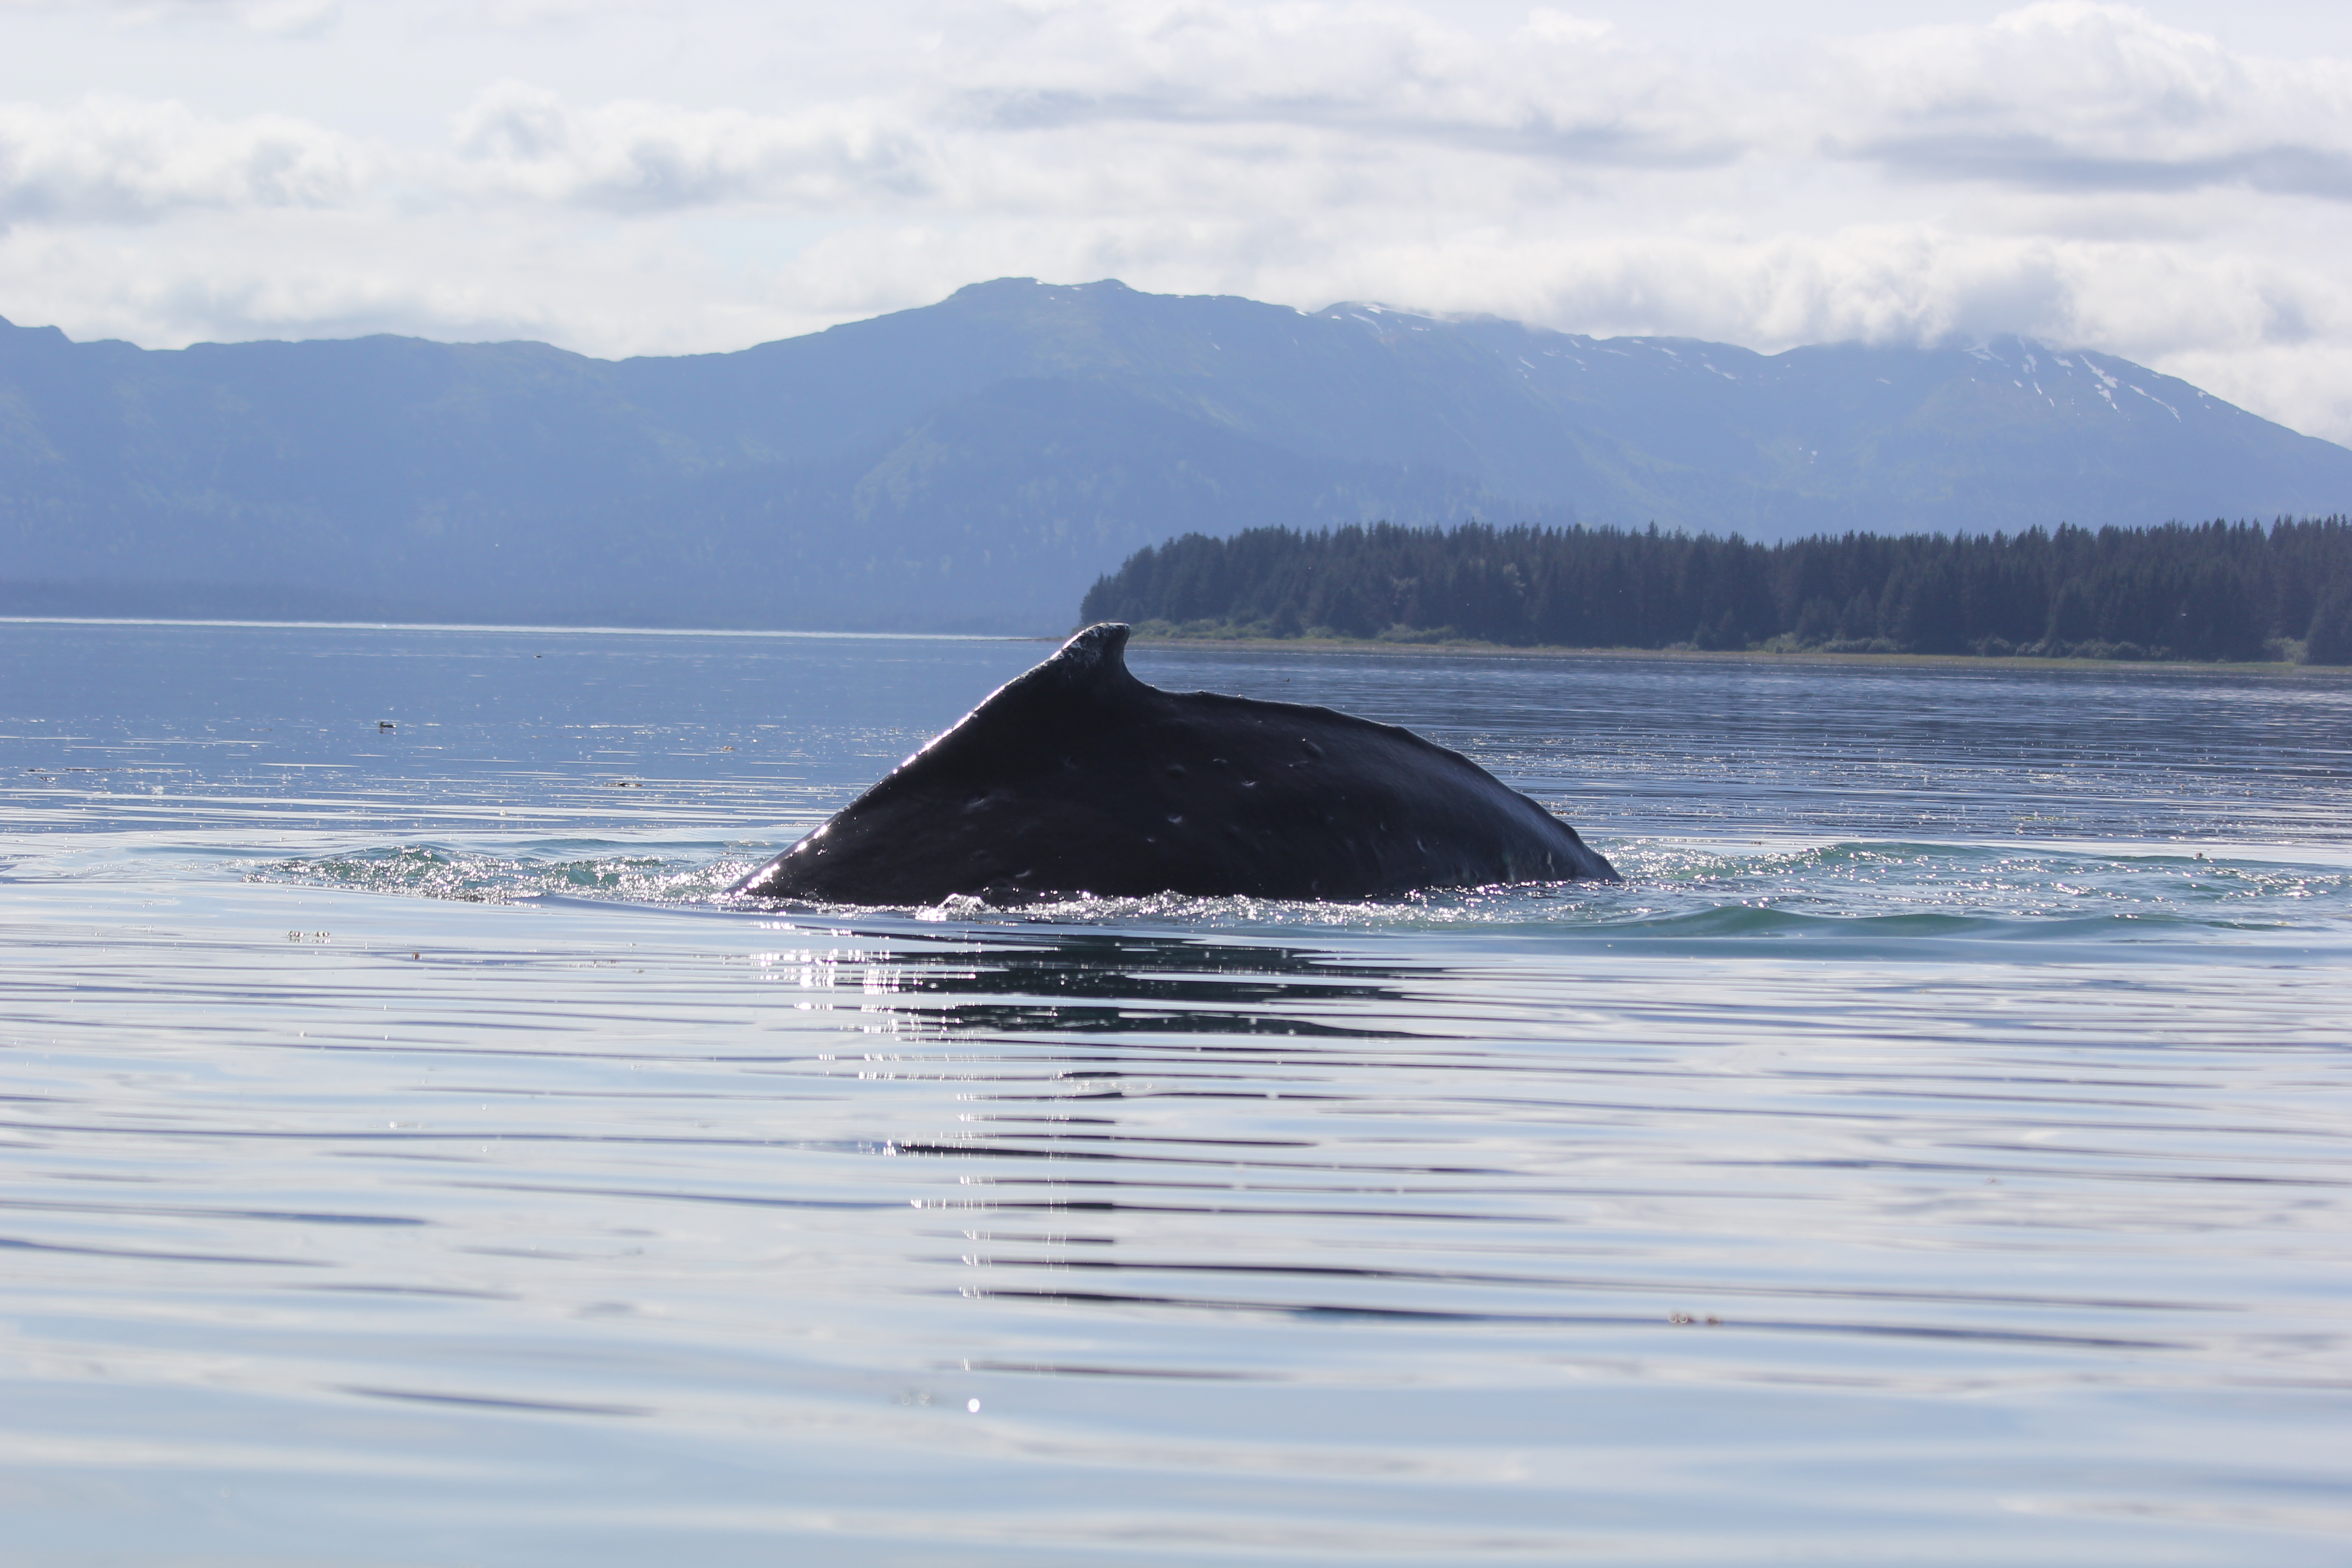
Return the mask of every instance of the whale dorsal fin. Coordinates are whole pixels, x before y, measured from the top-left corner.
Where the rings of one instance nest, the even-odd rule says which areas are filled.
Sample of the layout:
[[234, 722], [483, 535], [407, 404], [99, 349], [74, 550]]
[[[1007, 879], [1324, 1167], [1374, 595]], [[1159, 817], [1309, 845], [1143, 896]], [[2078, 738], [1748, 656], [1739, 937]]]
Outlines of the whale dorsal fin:
[[1034, 673], [1042, 676], [1051, 672], [1055, 683], [1073, 692], [1085, 691], [1110, 692], [1134, 679], [1124, 664], [1124, 652], [1132, 628], [1126, 623], [1104, 622], [1088, 626], [1071, 637]]
[[1132, 628], [1126, 623], [1106, 622], [1090, 626], [1069, 638], [1053, 656], [992, 694], [974, 713], [987, 713], [992, 708], [1008, 711], [1028, 710], [1039, 702], [1064, 708], [1083, 708], [1098, 702], [1120, 700], [1150, 689], [1128, 669], [1123, 656]]
[[1123, 655], [1131, 629], [1126, 623], [1105, 622], [1086, 628], [1068, 639], [1054, 655], [992, 692], [971, 712], [906, 761], [882, 784], [888, 784], [917, 762], [969, 748], [1026, 747], [1074, 722], [1087, 722], [1108, 706], [1154, 691], [1126, 668]]

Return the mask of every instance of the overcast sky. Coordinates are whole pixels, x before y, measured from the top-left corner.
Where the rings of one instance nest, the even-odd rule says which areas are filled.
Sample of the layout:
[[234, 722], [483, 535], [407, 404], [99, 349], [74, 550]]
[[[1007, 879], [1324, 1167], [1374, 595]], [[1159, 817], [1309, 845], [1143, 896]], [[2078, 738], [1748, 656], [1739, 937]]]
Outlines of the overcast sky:
[[443, 339], [533, 337], [597, 355], [725, 350], [938, 299], [968, 281], [1011, 274], [1321, 306], [1342, 299], [1506, 315], [1577, 331], [1684, 333], [1773, 350], [1830, 339], [1916, 342], [2012, 331], [2149, 363], [2298, 428], [2352, 445], [2352, 5], [2048, 3], [2006, 11], [1934, 0], [1429, 5], [1163, 0], [871, 0], [827, 5], [706, 0], [0, 0], [0, 317], [148, 344], [400, 331]]

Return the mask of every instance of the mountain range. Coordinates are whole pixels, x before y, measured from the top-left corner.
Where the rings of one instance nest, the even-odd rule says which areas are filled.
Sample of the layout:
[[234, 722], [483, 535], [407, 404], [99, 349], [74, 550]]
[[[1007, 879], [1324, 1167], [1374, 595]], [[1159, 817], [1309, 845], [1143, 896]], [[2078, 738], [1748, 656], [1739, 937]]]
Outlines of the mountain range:
[[1379, 521], [1622, 524], [1780, 539], [1843, 531], [1972, 532], [2352, 511], [2352, 449], [2301, 435], [2124, 359], [2011, 337], [1933, 348], [1824, 344], [1767, 356], [1734, 346], [1664, 337], [1595, 339], [1488, 318], [1440, 318], [1356, 303], [1309, 312], [1236, 298], [1150, 296], [1111, 280], [1071, 287], [999, 279], [926, 306], [728, 353], [601, 361], [533, 342], [447, 344], [399, 337], [145, 349], [0, 322], [0, 612], [1027, 632], [1067, 627], [1088, 584], [1140, 547], [1182, 533]]

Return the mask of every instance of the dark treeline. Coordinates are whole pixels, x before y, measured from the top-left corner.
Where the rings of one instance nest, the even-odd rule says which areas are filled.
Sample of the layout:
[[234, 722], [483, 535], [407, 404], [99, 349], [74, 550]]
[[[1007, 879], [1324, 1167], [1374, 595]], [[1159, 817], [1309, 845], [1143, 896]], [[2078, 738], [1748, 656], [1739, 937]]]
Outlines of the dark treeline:
[[1461, 637], [1519, 646], [1797, 649], [2211, 660], [2303, 659], [2311, 663], [2352, 664], [2352, 521], [2336, 517], [2303, 521], [2044, 531], [1977, 536], [1847, 534], [1767, 545], [1697, 533], [1465, 525], [1447, 530], [1381, 524], [1310, 532], [1265, 528], [1222, 540], [1193, 533], [1137, 553], [1085, 596], [1085, 620], [1119, 619], [1204, 635], [1332, 635], [1412, 641]]

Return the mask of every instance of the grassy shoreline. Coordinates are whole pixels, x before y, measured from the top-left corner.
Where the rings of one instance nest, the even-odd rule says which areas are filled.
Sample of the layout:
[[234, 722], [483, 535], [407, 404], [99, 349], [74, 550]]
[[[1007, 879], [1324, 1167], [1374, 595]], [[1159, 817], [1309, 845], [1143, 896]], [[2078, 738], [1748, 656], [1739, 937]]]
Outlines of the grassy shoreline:
[[1471, 640], [1410, 642], [1370, 638], [1201, 637], [1137, 634], [1130, 642], [1136, 647], [1223, 647], [1259, 652], [1333, 652], [1410, 657], [1432, 653], [1456, 656], [1559, 659], [1615, 658], [1814, 666], [1841, 665], [2070, 670], [2145, 669], [2178, 672], [2288, 677], [2352, 672], [2333, 667], [2303, 665], [2284, 661], [2233, 662], [1942, 654], [1619, 647], [1602, 648], [1507, 645]]

